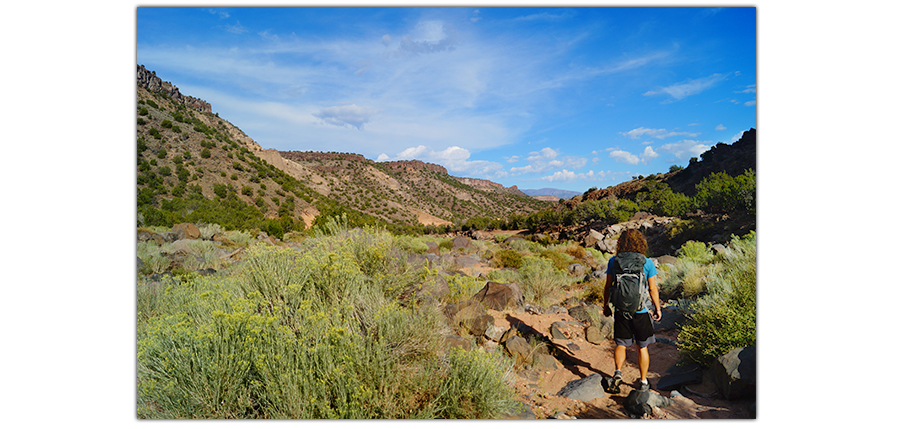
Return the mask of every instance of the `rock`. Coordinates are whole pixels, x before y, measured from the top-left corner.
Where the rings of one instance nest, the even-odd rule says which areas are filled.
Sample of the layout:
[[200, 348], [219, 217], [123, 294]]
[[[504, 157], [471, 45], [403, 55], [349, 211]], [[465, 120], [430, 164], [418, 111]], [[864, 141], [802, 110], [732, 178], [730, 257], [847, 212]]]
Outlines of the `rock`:
[[552, 323], [550, 327], [550, 332], [553, 339], [562, 339], [560, 340], [568, 339], [568, 336], [563, 332], [566, 328], [565, 324], [561, 322], [557, 321]]
[[173, 226], [171, 231], [175, 236], [175, 240], [190, 239], [200, 239], [201, 237], [200, 232], [198, 227], [190, 223], [180, 223]]
[[570, 264], [568, 267], [568, 272], [570, 276], [577, 277], [583, 277], [585, 274], [585, 267], [581, 264], [576, 264], [578, 263], [574, 264]]
[[471, 237], [476, 240], [490, 240], [492, 239], [491, 235], [483, 231], [478, 230], [471, 232]]
[[672, 266], [675, 266], [678, 261], [679, 260], [675, 257], [670, 255], [665, 255], [658, 257], [657, 260], [660, 264], [664, 264]]
[[454, 348], [460, 348], [468, 351], [472, 350], [473, 346], [471, 339], [467, 339], [457, 335], [444, 335], [445, 344], [448, 350]]
[[492, 324], [486, 328], [484, 336], [489, 339], [496, 342], [501, 342], [505, 332], [502, 328]]
[[428, 250], [425, 252], [429, 254], [440, 255], [440, 248], [438, 244], [433, 242], [429, 242], [425, 243], [428, 249]]
[[476, 266], [480, 261], [479, 257], [469, 256], [461, 256], [456, 259], [456, 264], [461, 268], [470, 268]]
[[662, 308], [662, 318], [658, 321], [653, 321], [654, 330], [661, 331], [676, 329], [680, 328], [686, 322], [686, 317], [679, 312], [668, 308]]
[[193, 245], [199, 240], [191, 239], [180, 239], [173, 242], [172, 247], [172, 253], [177, 254], [189, 255], [193, 255], [198, 256], [199, 254], [195, 247]]
[[666, 407], [675, 403], [672, 399], [664, 397], [653, 391], [648, 391], [632, 390], [626, 398], [624, 404], [625, 407], [628, 412], [639, 417], [645, 415], [651, 415], [653, 407]]
[[514, 335], [505, 340], [504, 347], [508, 354], [516, 360], [516, 364], [520, 365], [528, 362], [531, 354], [531, 348], [525, 339], [517, 335]]
[[565, 315], [568, 314], [568, 310], [566, 308], [559, 305], [552, 305], [547, 311], [548, 314], [561, 314]]
[[442, 276], [437, 275], [433, 276], [430, 276], [423, 281], [419, 286], [416, 293], [416, 296], [421, 297], [427, 296], [439, 301], [450, 293], [449, 284]]
[[544, 370], [546, 371], [558, 369], [560, 365], [558, 361], [552, 356], [546, 353], [537, 352], [539, 353], [534, 353], [531, 357], [531, 364], [534, 369], [539, 370]]
[[599, 232], [595, 230], [590, 229], [588, 233], [583, 240], [583, 247], [587, 248], [596, 247], [597, 243], [603, 240], [604, 236]]
[[138, 257], [137, 256], [136, 267], [136, 271], [140, 272], [141, 269], [144, 268], [145, 265], [142, 260]]
[[715, 244], [711, 246], [711, 250], [717, 255], [724, 253], [726, 251], [726, 247], [724, 245], [720, 244]]
[[462, 236], [458, 236], [452, 239], [452, 245], [454, 250], [461, 248], [468, 248], [470, 244], [470, 239], [467, 237]]
[[629, 218], [629, 221], [635, 221], [648, 219], [652, 219], [653, 217], [650, 213], [644, 212], [637, 212]]
[[456, 304], [452, 304], [445, 306], [444, 313], [450, 322], [450, 326], [455, 327], [460, 335], [468, 336], [472, 336], [476, 338], [483, 336], [488, 326], [494, 323], [494, 318], [486, 313], [482, 304], [475, 300], [470, 299]]
[[588, 342], [599, 345], [613, 339], [613, 324], [602, 320], [599, 325], [592, 325], [587, 327], [585, 331], [585, 337]]
[[567, 384], [556, 395], [586, 402], [598, 398], [606, 397], [601, 384], [602, 376], [599, 374], [593, 374], [593, 375], [580, 379], [572, 381]]
[[521, 290], [516, 283], [498, 283], [489, 281], [483, 288], [474, 295], [472, 299], [482, 303], [485, 307], [500, 311], [510, 309], [521, 309], [524, 305], [524, 298]]
[[226, 236], [223, 234], [219, 233], [215, 233], [211, 238], [212, 241], [226, 246], [232, 246], [236, 244]]
[[617, 240], [606, 239], [597, 243], [595, 247], [602, 252], [607, 253], [614, 253], [617, 245]]
[[660, 378], [657, 384], [657, 389], [666, 391], [678, 389], [685, 385], [700, 384], [703, 380], [703, 370], [699, 365], [691, 363], [674, 366], [667, 371], [667, 374]]
[[517, 235], [513, 235], [503, 240], [503, 243], [508, 244], [514, 241], [520, 240], [524, 240], [524, 237]]
[[521, 401], [517, 400], [509, 410], [505, 412], [502, 418], [507, 419], [537, 419], [534, 413], [528, 405]]
[[756, 397], [756, 346], [751, 346], [732, 350], [717, 359], [712, 366], [713, 379], [720, 393], [727, 399], [751, 399]]
[[594, 304], [586, 304], [570, 308], [568, 312], [570, 316], [579, 321], [593, 325], [598, 326], [605, 320], [612, 322], [612, 317], [603, 316], [602, 311], [602, 307]]

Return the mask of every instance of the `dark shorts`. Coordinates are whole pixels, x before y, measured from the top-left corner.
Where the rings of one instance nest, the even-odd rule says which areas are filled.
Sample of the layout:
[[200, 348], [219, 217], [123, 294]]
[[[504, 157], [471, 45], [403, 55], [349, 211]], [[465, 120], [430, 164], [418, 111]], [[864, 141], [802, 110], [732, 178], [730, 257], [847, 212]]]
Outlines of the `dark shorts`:
[[636, 314], [632, 320], [626, 320], [618, 311], [614, 316], [614, 339], [616, 344], [628, 347], [636, 340], [639, 348], [644, 348], [655, 342], [653, 327], [649, 312]]

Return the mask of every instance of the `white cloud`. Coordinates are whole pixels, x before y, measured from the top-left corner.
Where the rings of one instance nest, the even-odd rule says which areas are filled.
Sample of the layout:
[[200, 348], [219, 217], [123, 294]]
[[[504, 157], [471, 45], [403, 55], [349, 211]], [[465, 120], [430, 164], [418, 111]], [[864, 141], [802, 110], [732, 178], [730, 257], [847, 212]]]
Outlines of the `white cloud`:
[[628, 164], [635, 165], [639, 163], [647, 164], [648, 163], [660, 155], [650, 146], [646, 146], [640, 157], [624, 150], [616, 149], [610, 151], [610, 157], [618, 162], [622, 162]]
[[668, 131], [665, 129], [653, 129], [642, 127], [640, 127], [627, 132], [619, 132], [624, 136], [634, 139], [638, 139], [645, 135], [651, 137], [662, 139], [675, 136], [684, 136], [695, 137], [701, 135], [699, 133]]
[[753, 85], [749, 85], [745, 87], [746, 88], [740, 91], [733, 91], [736, 93], [756, 93], [756, 86], [754, 83]]
[[681, 140], [683, 141], [663, 145], [660, 147], [660, 151], [672, 154], [678, 160], [684, 160], [701, 155], [711, 147], [712, 141]]
[[390, 158], [387, 154], [383, 153], [377, 157], [376, 162], [381, 162], [390, 160]]
[[626, 151], [619, 150], [615, 150], [610, 153], [610, 157], [619, 162], [623, 162], [629, 164], [635, 165], [640, 162], [640, 158]]
[[756, 100], [752, 100], [744, 103], [745, 106], [755, 106], [756, 104]]
[[527, 158], [529, 165], [522, 167], [514, 167], [510, 169], [510, 173], [517, 174], [540, 173], [555, 168], [566, 167], [576, 169], [583, 167], [588, 161], [586, 158], [570, 156], [559, 157], [560, 152], [548, 147], [546, 147], [538, 151], [530, 152]]
[[577, 173], [564, 169], [551, 175], [542, 177], [539, 179], [549, 182], [563, 182], [586, 181], [590, 181], [610, 179], [614, 177], [625, 175], [625, 173], [616, 173], [605, 171], [594, 172], [593, 169], [586, 173]]
[[714, 130], [718, 131], [722, 131], [726, 129], [726, 127], [722, 124], [720, 124], [714, 128], [716, 129]]
[[704, 78], [686, 80], [655, 91], [647, 91], [643, 96], [663, 95], [667, 95], [676, 100], [680, 100], [684, 98], [701, 92], [725, 80], [729, 76], [716, 73]]
[[324, 108], [312, 115], [328, 124], [341, 127], [346, 126], [354, 127], [361, 131], [364, 124], [370, 121], [371, 117], [377, 113], [377, 109], [370, 107], [361, 107], [354, 104], [349, 105], [335, 106]]
[[[426, 146], [420, 145], [415, 147], [410, 147], [398, 153], [394, 160], [410, 160], [414, 159], [437, 164], [443, 166], [455, 174], [463, 174], [492, 179], [503, 177], [507, 175], [500, 163], [480, 160], [470, 160], [471, 154], [467, 149], [457, 146], [452, 146], [440, 151], [436, 151]], [[383, 154], [378, 157], [378, 162], [392, 160], [387, 155]]]

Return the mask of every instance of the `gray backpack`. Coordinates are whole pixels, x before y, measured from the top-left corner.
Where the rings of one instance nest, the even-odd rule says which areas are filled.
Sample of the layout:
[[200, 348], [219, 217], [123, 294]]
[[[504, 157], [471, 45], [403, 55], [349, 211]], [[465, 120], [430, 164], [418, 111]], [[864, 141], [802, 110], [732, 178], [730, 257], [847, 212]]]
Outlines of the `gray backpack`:
[[643, 268], [647, 259], [640, 253], [626, 252], [616, 255], [613, 267], [615, 279], [611, 295], [611, 302], [617, 312], [622, 313], [625, 319], [632, 319], [636, 312], [644, 308], [649, 300], [649, 291], [645, 274]]

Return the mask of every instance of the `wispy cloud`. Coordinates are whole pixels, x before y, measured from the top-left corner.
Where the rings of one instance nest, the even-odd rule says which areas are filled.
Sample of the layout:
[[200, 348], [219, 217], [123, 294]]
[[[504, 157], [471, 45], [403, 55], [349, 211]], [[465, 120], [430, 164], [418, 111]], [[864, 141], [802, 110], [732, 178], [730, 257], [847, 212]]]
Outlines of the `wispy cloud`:
[[242, 34], [248, 32], [248, 30], [241, 25], [239, 21], [232, 25], [231, 24], [227, 24], [222, 27], [227, 31], [231, 33], [238, 34]]
[[629, 173], [621, 172], [601, 171], [595, 172], [591, 170], [586, 173], [577, 173], [564, 169], [551, 174], [553, 175], [541, 177], [540, 180], [551, 182], [559, 182], [564, 183], [580, 181], [595, 181], [610, 180], [627, 175]]
[[708, 77], [696, 79], [690, 79], [656, 90], [648, 91], [643, 94], [644, 96], [667, 95], [675, 100], [680, 100], [686, 97], [697, 94], [706, 90], [727, 79], [727, 75], [716, 73]]
[[481, 160], [470, 160], [471, 154], [469, 150], [458, 146], [452, 146], [440, 151], [436, 151], [429, 147], [422, 145], [410, 147], [400, 152], [393, 158], [383, 154], [378, 157], [377, 161], [402, 160], [419, 160], [438, 164], [447, 168], [449, 172], [493, 179], [505, 177], [507, 174], [500, 163]]
[[377, 109], [370, 107], [363, 106], [363, 107], [352, 104], [350, 105], [325, 107], [312, 115], [320, 119], [325, 123], [337, 126], [347, 126], [362, 130], [363, 125], [370, 121], [372, 117], [377, 113]]
[[678, 160], [686, 160], [692, 157], [698, 156], [709, 149], [713, 143], [712, 141], [683, 140], [678, 142], [665, 144], [659, 147], [660, 151], [671, 154]]
[[510, 174], [523, 174], [540, 173], [555, 168], [566, 167], [576, 169], [583, 167], [587, 162], [586, 158], [574, 156], [569, 156], [559, 157], [560, 153], [553, 149], [546, 147], [538, 151], [530, 152], [528, 157], [526, 158], [529, 164], [523, 167], [514, 167], [510, 169]]
[[660, 139], [677, 136], [682, 136], [695, 137], [700, 135], [701, 133], [697, 132], [695, 133], [679, 131], [669, 131], [665, 129], [656, 129], [641, 127], [625, 132], [620, 132], [621, 135], [628, 137], [634, 140], [640, 139], [644, 136], [653, 137]]

